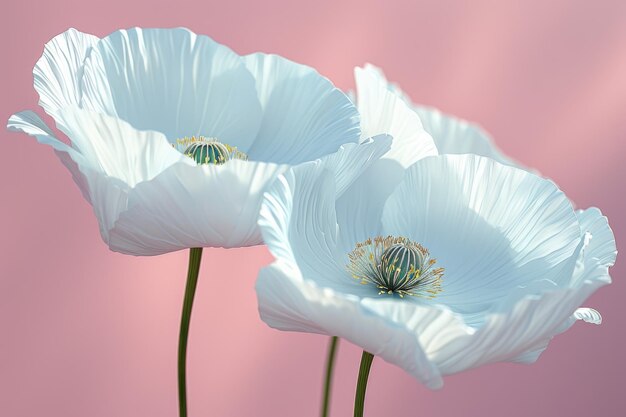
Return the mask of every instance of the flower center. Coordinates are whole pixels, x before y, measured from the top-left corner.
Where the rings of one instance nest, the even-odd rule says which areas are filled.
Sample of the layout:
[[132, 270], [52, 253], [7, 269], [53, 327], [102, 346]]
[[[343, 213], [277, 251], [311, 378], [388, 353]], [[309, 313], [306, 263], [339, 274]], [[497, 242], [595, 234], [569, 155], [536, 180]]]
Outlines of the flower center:
[[380, 290], [378, 294], [398, 294], [401, 298], [406, 295], [422, 297], [432, 299], [443, 290], [441, 286], [444, 268], [435, 268], [436, 259], [431, 258], [428, 250], [419, 244], [403, 237], [388, 236], [384, 237], [378, 237], [358, 243], [353, 251], [348, 254], [349, 262], [347, 268], [354, 278], [360, 280], [362, 284], [373, 284]]
[[211, 164], [221, 165], [232, 159], [247, 160], [247, 155], [236, 148], [220, 142], [215, 138], [206, 138], [202, 136], [197, 137], [193, 136], [190, 138], [186, 137], [182, 139], [177, 139], [175, 146], [180, 150], [182, 149], [182, 153], [195, 161], [198, 165]]

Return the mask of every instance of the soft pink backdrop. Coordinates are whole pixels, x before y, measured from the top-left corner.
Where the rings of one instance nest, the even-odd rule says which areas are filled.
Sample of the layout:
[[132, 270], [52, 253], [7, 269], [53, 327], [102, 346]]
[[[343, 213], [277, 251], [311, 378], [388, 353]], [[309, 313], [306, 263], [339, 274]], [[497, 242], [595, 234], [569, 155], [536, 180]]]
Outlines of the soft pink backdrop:
[[[353, 87], [352, 67], [370, 61], [383, 67], [414, 99], [479, 122], [489, 130], [506, 152], [555, 180], [581, 208], [596, 204], [608, 215], [619, 242], [626, 240], [626, 143], [626, 2], [557, 1], [515, 2], [385, 2], [312, 0], [298, 4], [293, 1], [146, 1], [113, 0], [105, 1], [3, 1], [0, 13], [0, 119], [4, 120], [14, 111], [37, 107], [30, 72], [46, 41], [70, 26], [102, 36], [113, 30], [136, 25], [158, 27], [184, 26], [208, 35], [242, 53], [269, 51], [314, 66], [343, 88]], [[27, 137], [0, 131], [1, 202], [0, 207], [0, 415], [8, 417], [88, 417], [175, 416], [177, 412], [176, 381], [176, 344], [187, 254], [183, 252], [152, 258], [138, 258], [111, 253], [99, 238], [95, 217], [53, 152]], [[378, 359], [373, 366], [367, 400], [366, 416], [621, 416], [626, 407], [625, 302], [624, 261], [611, 270], [616, 283], [595, 295], [587, 304], [600, 310], [606, 320], [602, 326], [580, 324], [557, 338], [535, 366], [499, 364], [446, 378], [443, 390], [430, 392], [399, 369]], [[272, 260], [264, 247], [236, 250], [206, 250], [192, 324], [189, 357], [190, 416], [317, 416], [326, 337], [281, 333], [267, 328], [258, 318], [253, 287], [258, 268]], [[360, 350], [344, 342], [338, 361], [332, 416], [350, 416]]]

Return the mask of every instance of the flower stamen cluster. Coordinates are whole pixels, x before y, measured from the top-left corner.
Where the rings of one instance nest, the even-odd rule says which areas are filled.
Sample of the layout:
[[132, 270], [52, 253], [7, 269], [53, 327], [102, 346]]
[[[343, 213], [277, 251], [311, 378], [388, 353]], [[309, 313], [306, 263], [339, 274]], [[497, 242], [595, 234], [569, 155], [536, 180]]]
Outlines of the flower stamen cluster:
[[212, 164], [221, 165], [232, 159], [248, 160], [248, 156], [236, 148], [218, 141], [217, 138], [206, 138], [202, 136], [191, 136], [176, 140], [175, 147], [182, 151], [183, 154], [196, 161], [197, 165]]
[[387, 236], [387, 237], [378, 236], [357, 244], [354, 250], [348, 254], [349, 260], [347, 267], [353, 278], [360, 280], [363, 285], [373, 284], [380, 290], [378, 295], [387, 294], [391, 295], [397, 294], [402, 298], [406, 295], [432, 299], [442, 291], [442, 280], [444, 268], [434, 268], [437, 259], [431, 258], [428, 250], [421, 245], [404, 237]]

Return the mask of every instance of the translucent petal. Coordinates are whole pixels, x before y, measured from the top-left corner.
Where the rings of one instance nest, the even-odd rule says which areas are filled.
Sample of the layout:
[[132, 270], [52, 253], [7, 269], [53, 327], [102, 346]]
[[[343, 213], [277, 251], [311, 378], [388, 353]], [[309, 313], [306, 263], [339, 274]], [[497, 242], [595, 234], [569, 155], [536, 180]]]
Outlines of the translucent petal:
[[282, 330], [311, 332], [338, 336], [389, 362], [399, 366], [431, 388], [440, 388], [443, 383], [436, 367], [426, 356], [413, 329], [405, 325], [392, 324], [388, 319], [372, 312], [359, 297], [339, 293], [329, 288], [320, 287], [314, 282], [304, 280], [289, 263], [278, 261], [260, 271], [256, 286], [259, 303], [259, 310], [262, 320], [272, 327]]
[[129, 186], [133, 187], [140, 182], [150, 180], [174, 163], [181, 162], [193, 163], [190, 159], [172, 147], [163, 134], [155, 131], [138, 131], [125, 121], [105, 115], [70, 107], [59, 112], [59, 120], [63, 120], [61, 128], [71, 140], [74, 147], [89, 161], [90, 165], [107, 175], [121, 180]]
[[[298, 266], [304, 277], [326, 285], [338, 286], [345, 289], [354, 286], [345, 270], [335, 262], [336, 234], [337, 225], [335, 214], [335, 182], [331, 171], [327, 170], [320, 161], [300, 165], [285, 172], [270, 186], [265, 194], [258, 221], [265, 243], [276, 258], [287, 259]], [[337, 277], [346, 277], [344, 280]]]
[[564, 285], [573, 286], [577, 285], [586, 280], [595, 279], [604, 280], [610, 282], [610, 277], [608, 274], [608, 268], [614, 265], [617, 253], [615, 237], [608, 223], [608, 219], [596, 208], [591, 208], [584, 210], [580, 210], [576, 213], [580, 223], [582, 232], [590, 234], [588, 243], [584, 248], [579, 258], [572, 278], [564, 283]]
[[397, 95], [388, 89], [386, 81], [370, 71], [355, 67], [355, 76], [357, 88], [358, 108], [361, 115], [362, 137], [369, 137], [384, 133], [391, 135], [394, 139], [391, 149], [385, 157], [395, 160], [405, 167], [410, 165], [418, 160], [427, 156], [437, 155], [437, 150], [433, 140], [423, 127], [418, 115]]
[[129, 193], [129, 209], [121, 214], [110, 233], [110, 248], [115, 251], [137, 255], [155, 255], [192, 247], [236, 247], [256, 245], [262, 242], [256, 222], [264, 189], [276, 176], [288, 167], [282, 165], [238, 160], [232, 160], [223, 165], [209, 165], [193, 166], [183, 162], [175, 164], [151, 180], [139, 184]]
[[77, 151], [73, 149], [68, 145], [57, 139], [52, 131], [36, 113], [30, 110], [26, 110], [15, 114], [10, 117], [7, 123], [7, 130], [15, 132], [22, 132], [34, 137], [39, 143], [50, 146], [56, 151], [68, 153], [78, 159], [82, 159], [82, 155]]
[[506, 361], [530, 363], [537, 359], [551, 338], [564, 330], [561, 324], [573, 314], [578, 314], [578, 306], [604, 283], [597, 281], [593, 282], [589, 281], [579, 288], [560, 288], [538, 295], [528, 295], [514, 304], [508, 306], [506, 311], [490, 313], [481, 327], [477, 328], [467, 326], [462, 316], [454, 314], [446, 306], [399, 302], [387, 299], [368, 299], [363, 302], [372, 313], [390, 320], [390, 326], [406, 326], [416, 334], [423, 350], [442, 375], [448, 375], [491, 363]]
[[481, 127], [458, 118], [445, 114], [434, 108], [422, 106], [414, 106], [413, 108], [418, 114], [425, 129], [433, 138], [440, 154], [473, 154], [485, 156], [504, 164], [520, 167], [520, 165], [503, 154], [488, 134]]
[[[368, 169], [366, 178], [355, 181], [337, 203], [337, 216], [332, 209], [333, 182], [330, 175], [317, 164], [308, 164], [289, 171], [273, 185], [265, 196], [260, 223], [264, 237], [277, 261], [261, 271], [257, 285], [261, 318], [271, 326], [282, 330], [313, 332], [341, 337], [399, 366], [433, 389], [442, 386], [441, 376], [500, 361], [533, 362], [555, 335], [565, 330], [577, 319], [597, 323], [602, 319], [595, 310], [580, 307], [591, 294], [611, 281], [606, 273], [615, 256], [614, 239], [606, 221], [596, 209], [576, 214], [568, 201], [553, 183], [527, 172], [475, 155], [446, 155], [424, 159], [408, 169], [403, 179], [390, 183], [381, 178], [387, 166], [374, 164]], [[376, 296], [352, 286], [341, 267], [337, 254], [344, 255], [343, 240], [351, 222], [359, 224], [351, 229], [356, 236], [372, 226], [362, 224], [376, 221], [377, 214], [382, 216], [381, 232], [408, 237], [426, 245], [447, 270], [444, 292], [433, 300]], [[596, 271], [580, 279], [586, 260]], [[382, 201], [390, 194], [383, 208], [373, 203], [380, 189]], [[361, 211], [360, 207], [370, 205], [373, 209]]]
[[197, 35], [185, 29], [135, 29], [116, 31], [100, 41], [86, 60], [84, 68], [82, 107], [124, 119], [137, 129], [161, 131], [170, 141], [187, 136], [198, 135], [217, 138], [246, 152], [255, 137], [261, 121], [261, 109], [258, 101], [253, 78], [238, 55], [207, 37]]
[[337, 151], [340, 146], [347, 143], [358, 143], [360, 136], [359, 115], [355, 107], [347, 97], [328, 80], [312, 68], [291, 61], [276, 55], [257, 53], [244, 57], [247, 67], [255, 78], [260, 101], [263, 109], [263, 117], [258, 136], [248, 152], [251, 159], [283, 163], [296, 164], [313, 160]]
[[[560, 287], [575, 288], [595, 283], [594, 285], [604, 285], [610, 283], [609, 267], [614, 264], [617, 253], [614, 236], [607, 220], [596, 207], [584, 210], [580, 210], [576, 213], [579, 220], [583, 237], [582, 247], [578, 255], [576, 264], [572, 274], [562, 276], [557, 282]], [[560, 327], [554, 334], [562, 333], [567, 330], [578, 320], [582, 320], [588, 323], [601, 324], [603, 318], [599, 312], [591, 308], [577, 308], [574, 313], [562, 322]], [[550, 335], [537, 341], [531, 352], [527, 353], [516, 359], [521, 362], [534, 362], [545, 349], [554, 335]]]
[[569, 201], [552, 182], [518, 169], [500, 164], [490, 159], [473, 155], [444, 155], [422, 160], [409, 168], [402, 182], [387, 200], [383, 212], [383, 229], [386, 234], [405, 236], [424, 245], [437, 260], [437, 265], [445, 269], [443, 291], [436, 300], [465, 315], [467, 322], [476, 324], [481, 322], [484, 313], [495, 306], [515, 288], [523, 288], [538, 280], [556, 281], [569, 267], [569, 274], [574, 267], [572, 257], [581, 239], [578, 221]]
[[588, 323], [599, 325], [602, 323], [602, 317], [600, 313], [596, 310], [591, 308], [579, 308], [574, 312], [573, 317], [577, 320], [581, 320]]
[[52, 132], [39, 117], [31, 111], [25, 111], [14, 115], [9, 119], [8, 126], [9, 130], [23, 132], [35, 137], [40, 143], [51, 146], [55, 151], [58, 157], [71, 173], [74, 180], [80, 189], [83, 196], [92, 206], [99, 223], [100, 232], [104, 241], [108, 243], [109, 237], [108, 232], [120, 214], [126, 207], [129, 186], [124, 182], [103, 172], [98, 164], [94, 165], [78, 150], [71, 147], [55, 138]]
[[332, 172], [335, 178], [335, 193], [337, 197], [341, 196], [351, 185], [355, 181], [359, 180], [362, 173], [371, 165], [376, 163], [382, 155], [388, 151], [392, 142], [392, 138], [388, 135], [380, 135], [359, 143], [348, 143], [341, 146], [337, 152], [324, 156], [320, 159], [322, 167]]
[[72, 28], [58, 35], [46, 44], [42, 57], [37, 62], [33, 70], [34, 80], [34, 86], [40, 97], [39, 103], [49, 115], [56, 117], [59, 110], [69, 106], [78, 106], [81, 99], [81, 92], [80, 83], [83, 72], [83, 66], [86, 57], [99, 40], [96, 36], [80, 32]]
[[389, 90], [399, 97], [412, 109], [418, 114], [424, 128], [433, 138], [439, 154], [463, 154], [470, 153], [489, 157], [504, 164], [525, 168], [502, 153], [486, 131], [477, 125], [444, 113], [432, 107], [414, 104], [408, 95], [396, 84], [388, 81], [381, 69], [371, 64], [365, 64], [363, 70], [379, 80]]
[[527, 363], [535, 360], [553, 336], [563, 331], [562, 325], [593, 292], [606, 283], [599, 281], [589, 281], [578, 288], [562, 288], [536, 296], [529, 295], [502, 314], [491, 314], [484, 325], [475, 334], [462, 338], [456, 338], [454, 342], [441, 347], [433, 358], [439, 366], [442, 373], [447, 374], [498, 361], [522, 361]]
[[352, 251], [356, 244], [370, 238], [382, 235], [382, 224], [381, 220], [383, 208], [386, 200], [400, 182], [404, 174], [404, 170], [400, 164], [390, 159], [381, 159], [376, 161], [362, 173], [336, 202], [337, 221], [339, 226], [339, 249], [344, 255]]

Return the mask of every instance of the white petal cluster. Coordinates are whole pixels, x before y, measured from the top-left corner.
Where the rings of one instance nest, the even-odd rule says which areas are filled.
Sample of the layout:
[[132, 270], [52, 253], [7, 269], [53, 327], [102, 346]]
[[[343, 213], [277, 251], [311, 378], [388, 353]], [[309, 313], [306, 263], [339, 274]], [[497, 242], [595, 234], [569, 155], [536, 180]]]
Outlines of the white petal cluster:
[[381, 69], [371, 64], [365, 64], [363, 68], [355, 67], [355, 78], [358, 95], [358, 106], [361, 113], [366, 112], [365, 108], [375, 106], [371, 101], [375, 99], [369, 91], [376, 89], [390, 91], [387, 94], [403, 102], [416, 113], [424, 129], [433, 139], [439, 154], [474, 154], [488, 157], [504, 164], [515, 166], [525, 169], [522, 165], [503, 154], [486, 131], [478, 125], [444, 113], [432, 107], [413, 103], [406, 93], [401, 90], [399, 86], [388, 81]]
[[[358, 103], [364, 132], [377, 132], [376, 121], [396, 132], [401, 128], [390, 118], [382, 121], [376, 108], [382, 101], [397, 109], [415, 108], [442, 154], [411, 161], [403, 159], [405, 152], [392, 153], [403, 143], [393, 145], [389, 155], [373, 164], [340, 195], [336, 194], [332, 174], [319, 163], [305, 164], [283, 173], [265, 195], [259, 221], [265, 241], [276, 260], [260, 272], [256, 287], [261, 317], [268, 325], [281, 330], [319, 333], [343, 338], [400, 367], [433, 389], [443, 386], [442, 376], [498, 361], [535, 362], [553, 336], [568, 329], [577, 320], [600, 324], [601, 318], [596, 310], [579, 307], [599, 288], [611, 282], [608, 270], [616, 258], [615, 240], [606, 218], [595, 208], [577, 211], [554, 183], [521, 168], [499, 152], [483, 132], [472, 125], [434, 111], [414, 107], [374, 67], [356, 70]], [[444, 270], [440, 292], [433, 297], [400, 296], [353, 278], [350, 253], [365, 241], [388, 235], [422, 245]], [[382, 262], [373, 255], [371, 262]]]
[[[32, 111], [19, 112], [10, 118], [7, 128], [35, 136], [39, 142], [52, 146], [70, 172], [97, 216], [102, 237], [112, 250], [135, 255], [155, 255], [186, 248], [211, 246], [234, 247], [263, 243], [256, 222], [263, 192], [268, 184], [289, 167], [308, 161], [320, 160], [335, 173], [339, 189], [347, 187], [362, 170], [389, 150], [391, 139], [387, 134], [364, 138], [361, 133], [358, 111], [347, 97], [313, 69], [274, 55], [256, 53], [242, 57], [205, 36], [197, 35], [186, 29], [134, 29], [116, 31], [102, 39], [72, 29], [51, 39], [34, 69], [35, 88], [40, 96], [40, 104], [72, 143], [66, 144]], [[215, 138], [246, 156], [220, 165], [198, 165], [176, 146], [178, 140], [189, 137]]]
[[[71, 142], [61, 141], [36, 113], [26, 110], [10, 117], [7, 128], [28, 134], [53, 148], [96, 213], [102, 237], [112, 250], [135, 255], [155, 255], [187, 248], [251, 246], [265, 242], [277, 260], [260, 272], [256, 287], [262, 320], [276, 329], [337, 335], [402, 368], [431, 388], [442, 386], [442, 376], [498, 361], [534, 362], [552, 339], [578, 320], [599, 324], [602, 318], [596, 310], [580, 307], [595, 290], [611, 282], [608, 270], [616, 258], [615, 240], [606, 218], [595, 208], [577, 211], [554, 183], [536, 175], [501, 153], [480, 127], [413, 103], [373, 65], [355, 69], [356, 104], [313, 69], [278, 56], [259, 53], [242, 56], [208, 38], [184, 29], [132, 29], [115, 32], [101, 39], [72, 29], [50, 40], [33, 71], [41, 106]], [[219, 152], [219, 156], [192, 158], [181, 144], [196, 143], [196, 138], [212, 138], [195, 147], [203, 152]], [[377, 259], [394, 247], [389, 259]], [[431, 280], [420, 285], [421, 276]]]

